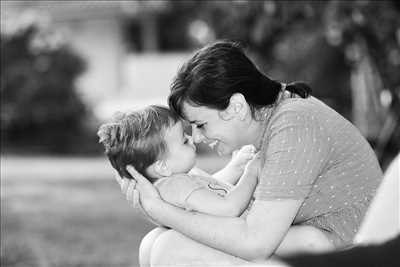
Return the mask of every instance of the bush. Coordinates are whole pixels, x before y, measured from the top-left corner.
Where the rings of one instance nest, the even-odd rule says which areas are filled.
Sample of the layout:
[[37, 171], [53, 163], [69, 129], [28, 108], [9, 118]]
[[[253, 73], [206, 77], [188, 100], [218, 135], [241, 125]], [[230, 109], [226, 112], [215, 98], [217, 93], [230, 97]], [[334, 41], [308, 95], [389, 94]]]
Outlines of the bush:
[[90, 115], [86, 107], [77, 94], [74, 87], [74, 80], [85, 70], [85, 62], [65, 45], [55, 42], [53, 36], [44, 32], [36, 25], [31, 25], [11, 35], [1, 35], [1, 94], [2, 100], [0, 121], [2, 133], [3, 151], [46, 152], [66, 153], [72, 152], [78, 147], [82, 149], [81, 145], [94, 143], [88, 138], [95, 135], [84, 123]]

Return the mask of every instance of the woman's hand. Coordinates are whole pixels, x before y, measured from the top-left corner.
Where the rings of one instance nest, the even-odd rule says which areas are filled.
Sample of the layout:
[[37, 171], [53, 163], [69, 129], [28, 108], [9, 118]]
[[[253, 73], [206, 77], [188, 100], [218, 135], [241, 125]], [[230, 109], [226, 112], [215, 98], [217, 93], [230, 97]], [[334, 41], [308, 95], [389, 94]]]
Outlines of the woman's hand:
[[[140, 206], [139, 197], [139, 193], [136, 189], [136, 180], [127, 178], [121, 177], [117, 171], [115, 171], [114, 177], [120, 186], [122, 193], [127, 196], [126, 197], [129, 202], [132, 202], [134, 208], [141, 208]], [[128, 196], [129, 194], [129, 198], [128, 200]]]
[[127, 170], [131, 175], [135, 179], [122, 178], [116, 173], [115, 177], [117, 181], [120, 185], [122, 193], [126, 195], [128, 202], [132, 203], [134, 208], [139, 210], [151, 221], [155, 222], [151, 215], [151, 208], [157, 201], [161, 201], [160, 195], [155, 187], [143, 176], [139, 173], [131, 166], [127, 166]]
[[[142, 175], [138, 172], [137, 172], [135, 168], [129, 165], [128, 164], [127, 169], [127, 170], [134, 179], [136, 181], [135, 186], [136, 189], [139, 193], [139, 200], [141, 205], [145, 204], [145, 202], [153, 200], [161, 200], [161, 198], [157, 189]], [[131, 190], [127, 190], [126, 194], [128, 202], [129, 201], [133, 201], [136, 197], [135, 190]], [[129, 189], [129, 185], [128, 188]]]

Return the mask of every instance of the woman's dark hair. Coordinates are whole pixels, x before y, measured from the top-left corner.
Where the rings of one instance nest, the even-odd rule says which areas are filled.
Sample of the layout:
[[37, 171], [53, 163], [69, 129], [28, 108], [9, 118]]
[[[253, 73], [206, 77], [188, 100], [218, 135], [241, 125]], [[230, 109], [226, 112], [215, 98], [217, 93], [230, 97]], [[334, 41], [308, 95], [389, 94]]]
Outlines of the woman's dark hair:
[[[252, 111], [275, 103], [283, 85], [278, 81], [273, 80], [269, 78], [257, 69], [253, 62], [248, 58], [238, 43], [227, 41], [220, 41], [206, 46], [195, 53], [180, 69], [172, 84], [168, 101], [170, 108], [180, 116], [184, 118], [182, 106], [185, 101], [195, 106], [205, 106], [219, 110], [223, 110], [227, 108], [229, 104], [230, 98], [234, 93], [241, 93], [249, 104]], [[304, 98], [309, 97], [311, 90], [307, 84], [300, 82], [294, 82], [286, 85], [285, 90], [296, 94]]]

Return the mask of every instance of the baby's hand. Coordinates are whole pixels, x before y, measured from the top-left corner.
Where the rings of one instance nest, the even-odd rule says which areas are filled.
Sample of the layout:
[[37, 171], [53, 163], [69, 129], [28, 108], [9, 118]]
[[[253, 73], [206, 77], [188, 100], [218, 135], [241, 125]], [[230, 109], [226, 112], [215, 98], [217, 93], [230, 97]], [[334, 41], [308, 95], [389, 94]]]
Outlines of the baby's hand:
[[260, 153], [256, 153], [253, 158], [248, 163], [245, 168], [245, 173], [257, 176], [257, 178], [261, 167], [261, 162]]
[[232, 168], [236, 168], [238, 170], [242, 171], [245, 169], [246, 165], [250, 160], [254, 158], [256, 151], [255, 147], [252, 145], [245, 145], [240, 149], [236, 151], [233, 152], [232, 158], [229, 164]]

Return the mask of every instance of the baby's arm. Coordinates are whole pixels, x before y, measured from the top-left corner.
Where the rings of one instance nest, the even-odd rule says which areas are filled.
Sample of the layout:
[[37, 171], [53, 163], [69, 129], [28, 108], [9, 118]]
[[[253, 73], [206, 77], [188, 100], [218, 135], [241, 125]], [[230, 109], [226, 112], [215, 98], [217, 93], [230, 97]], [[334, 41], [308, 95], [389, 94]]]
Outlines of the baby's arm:
[[235, 217], [240, 216], [247, 207], [253, 195], [253, 193], [258, 181], [258, 172], [260, 161], [258, 157], [257, 157], [250, 161], [248, 166], [246, 168], [242, 177], [238, 183], [227, 195], [221, 196], [205, 188], [200, 188], [189, 195], [186, 200], [187, 205], [193, 210], [209, 214], [220, 216], [226, 216]]
[[235, 185], [239, 179], [242, 175], [246, 165], [254, 156], [255, 152], [255, 147], [252, 145], [246, 145], [236, 152], [233, 153], [232, 158], [228, 164], [224, 168], [217, 172], [212, 175], [215, 178], [230, 184]]
[[194, 175], [208, 177], [214, 177], [211, 174], [203, 170], [198, 167], [195, 167], [191, 169], [188, 174], [190, 175]]

